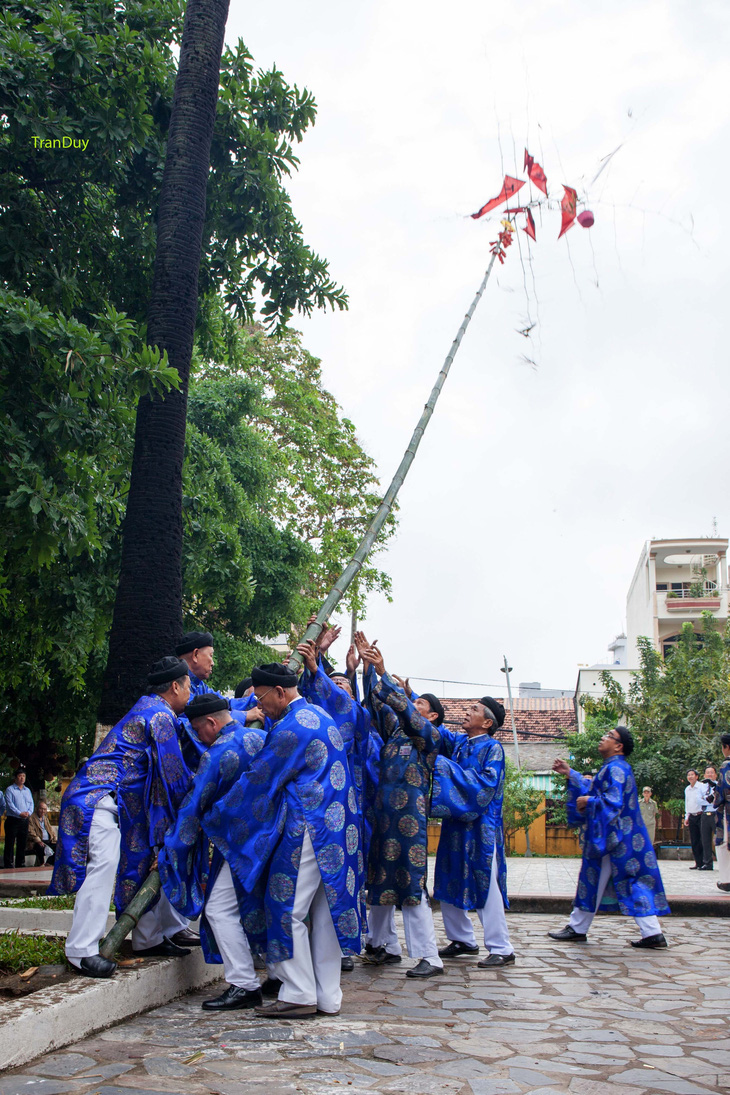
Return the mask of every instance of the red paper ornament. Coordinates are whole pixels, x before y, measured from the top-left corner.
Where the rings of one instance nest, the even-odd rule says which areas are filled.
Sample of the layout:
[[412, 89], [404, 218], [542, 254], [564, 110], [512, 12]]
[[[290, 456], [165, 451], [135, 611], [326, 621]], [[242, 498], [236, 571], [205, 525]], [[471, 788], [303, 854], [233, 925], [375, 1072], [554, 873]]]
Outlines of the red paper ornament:
[[577, 220], [580, 225], [585, 228], [589, 228], [593, 226], [594, 222], [594, 216], [592, 212], [587, 210], [584, 210], [578, 215]]

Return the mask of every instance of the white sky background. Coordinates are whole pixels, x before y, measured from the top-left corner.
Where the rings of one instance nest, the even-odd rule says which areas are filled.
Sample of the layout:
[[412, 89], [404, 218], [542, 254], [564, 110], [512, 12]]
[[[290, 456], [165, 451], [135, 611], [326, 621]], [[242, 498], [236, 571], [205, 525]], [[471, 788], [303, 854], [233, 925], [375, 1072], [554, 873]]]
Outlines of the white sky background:
[[[537, 244], [519, 232], [524, 271], [516, 242], [486, 289], [401, 494], [398, 538], [380, 561], [393, 577], [394, 601], [371, 598], [364, 630], [380, 640], [388, 668], [418, 677], [500, 684], [503, 652], [514, 668], [513, 682], [539, 680], [546, 687], [573, 687], [578, 664], [605, 660], [607, 643], [625, 626], [625, 596], [645, 538], [695, 535], [730, 534], [726, 481], [730, 384], [723, 324], [728, 311], [728, 147], [730, 10], [722, 0], [610, 0], [601, 11], [586, 2], [489, 4], [458, 0], [447, 5], [385, 0], [246, 3], [231, 0], [227, 40], [244, 39], [258, 67], [279, 66], [288, 81], [311, 89], [318, 103], [318, 120], [299, 148], [301, 169], [288, 186], [308, 243], [329, 260], [332, 274], [350, 293], [350, 310], [296, 321], [308, 350], [322, 359], [324, 378], [375, 459], [385, 488], [397, 466], [460, 322], [481, 280], [499, 224], [499, 210], [477, 223], [467, 216], [499, 192], [504, 172], [521, 177], [524, 145], [545, 168], [551, 198], [560, 199], [564, 182], [575, 187], [597, 220], [589, 231], [577, 225], [558, 243], [558, 207], [537, 214]], [[624, 143], [594, 185], [600, 160]], [[537, 324], [528, 340], [518, 333], [530, 316]], [[448, 684], [440, 695], [474, 694]]]

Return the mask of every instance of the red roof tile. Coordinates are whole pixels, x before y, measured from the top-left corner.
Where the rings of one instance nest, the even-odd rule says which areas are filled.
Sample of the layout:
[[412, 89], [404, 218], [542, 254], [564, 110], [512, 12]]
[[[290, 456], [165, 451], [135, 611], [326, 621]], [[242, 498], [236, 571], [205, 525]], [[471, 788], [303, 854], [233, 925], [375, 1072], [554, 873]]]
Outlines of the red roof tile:
[[[563, 738], [565, 731], [573, 732], [577, 731], [577, 724], [574, 703], [571, 698], [518, 698], [513, 700], [514, 712], [518, 741], [533, 742], [543, 741], [548, 742]], [[441, 701], [444, 708], [446, 722], [460, 724], [468, 708], [475, 702], [474, 698], [443, 698]], [[499, 698], [499, 702], [503, 703], [507, 711], [504, 727], [496, 733], [499, 740], [512, 740], [512, 730], [508, 705], [505, 699]]]

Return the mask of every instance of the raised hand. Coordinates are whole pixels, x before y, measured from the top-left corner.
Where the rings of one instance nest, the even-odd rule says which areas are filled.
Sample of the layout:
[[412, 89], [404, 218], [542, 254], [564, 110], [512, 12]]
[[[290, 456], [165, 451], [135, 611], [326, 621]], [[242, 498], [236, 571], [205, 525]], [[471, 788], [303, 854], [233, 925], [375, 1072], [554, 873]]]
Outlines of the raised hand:
[[409, 682], [409, 678], [403, 678], [393, 673], [393, 677], [398, 684], [400, 685], [407, 697], [411, 697], [412, 693], [412, 689]]
[[377, 646], [375, 641], [374, 643], [362, 650], [361, 654], [363, 661], [372, 664], [375, 671], [381, 677], [385, 671], [383, 655]]
[[564, 776], [568, 776], [570, 772], [570, 767], [568, 763], [561, 758], [556, 758], [553, 764], [553, 771]]
[[361, 657], [353, 642], [350, 646], [347, 652], [346, 659], [346, 668], [349, 675], [353, 675], [356, 671], [361, 661]]
[[312, 674], [316, 674], [317, 670], [317, 647], [313, 641], [309, 640], [298, 645], [297, 650], [302, 657], [305, 666]]
[[321, 652], [323, 653], [334, 643], [341, 633], [341, 627], [324, 625], [326, 629], [320, 637], [318, 645]]

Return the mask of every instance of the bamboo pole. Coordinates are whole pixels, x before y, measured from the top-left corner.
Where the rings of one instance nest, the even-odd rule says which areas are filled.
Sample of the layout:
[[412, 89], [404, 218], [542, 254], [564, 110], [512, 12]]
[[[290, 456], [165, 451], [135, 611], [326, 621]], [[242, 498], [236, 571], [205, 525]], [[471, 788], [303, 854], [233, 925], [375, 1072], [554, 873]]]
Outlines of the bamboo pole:
[[148, 908], [155, 896], [160, 892], [161, 886], [160, 876], [157, 869], [153, 869], [149, 874], [129, 904], [100, 944], [99, 951], [102, 956], [112, 960], [118, 948], [126, 937], [136, 926], [139, 920]]
[[[461, 342], [489, 280], [497, 255], [493, 253], [482, 281], [454, 339], [406, 450], [391, 483], [358, 548], [323, 603], [315, 619], [304, 634], [303, 641], [317, 638], [324, 623], [326, 623], [362, 567], [393, 506], [413, 461]], [[106, 957], [111, 957], [126, 936], [133, 928], [160, 888], [160, 874], [156, 870], [151, 872], [127, 908], [102, 942], [100, 952]], [[302, 656], [294, 650], [287, 663], [289, 669], [297, 669], [302, 663]]]
[[[303, 641], [318, 638], [323, 623], [326, 623], [363, 565], [394, 504], [396, 498], [414, 459], [418, 448], [463, 337], [489, 280], [497, 255], [493, 253], [481, 284], [467, 312], [449, 351], [406, 450], [392, 481], [359, 546], [348, 565], [338, 579], [322, 605], [313, 623], [309, 625], [303, 637]], [[296, 669], [302, 664], [302, 656], [295, 650], [287, 662], [289, 668]]]

